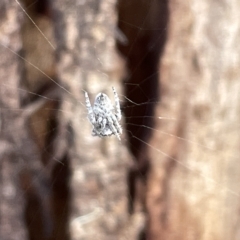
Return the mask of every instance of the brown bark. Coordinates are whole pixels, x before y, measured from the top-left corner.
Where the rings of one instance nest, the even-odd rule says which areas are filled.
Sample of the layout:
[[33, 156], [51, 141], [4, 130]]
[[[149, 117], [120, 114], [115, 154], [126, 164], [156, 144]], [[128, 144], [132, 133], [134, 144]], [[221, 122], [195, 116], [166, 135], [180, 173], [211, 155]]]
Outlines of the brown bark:
[[[19, 177], [14, 173], [18, 172], [22, 160], [19, 157], [14, 151], [12, 130], [17, 127], [13, 125], [11, 126], [7, 124], [9, 121], [13, 122], [13, 120], [17, 118], [17, 114], [13, 112], [4, 111], [4, 109], [13, 108], [19, 108], [19, 102], [18, 95], [17, 87], [19, 83], [21, 75], [21, 70], [18, 58], [1, 45], [0, 52], [1, 57], [0, 62], [0, 80], [1, 84], [7, 82], [12, 85], [12, 88], [7, 91], [2, 87], [0, 89], [0, 102], [2, 110], [0, 112], [0, 139], [1, 144], [0, 155], [0, 168], [1, 174], [0, 187], [1, 191], [0, 202], [0, 238], [4, 240], [9, 240], [26, 239], [27, 233], [24, 227], [23, 211], [24, 205], [24, 201], [19, 188]], [[13, 5], [11, 1], [4, 1], [0, 3], [0, 19], [1, 23], [0, 27], [1, 37], [1, 44], [7, 45], [15, 51], [20, 51], [21, 45], [19, 40], [20, 36], [20, 16], [16, 6]]]
[[[15, 174], [21, 165], [20, 160], [13, 151], [13, 137], [11, 133], [13, 131], [8, 132], [7, 129], [12, 129], [16, 126], [6, 126], [8, 121], [11, 121], [16, 118], [16, 113], [6, 112], [3, 110], [0, 115], [1, 131], [1, 149], [0, 153], [1, 159], [1, 194], [0, 211], [1, 217], [0, 230], [0, 239], [26, 239], [27, 234], [24, 228], [23, 213], [23, 208], [24, 204], [23, 197], [19, 197], [20, 193], [18, 183], [18, 178], [15, 178]], [[8, 91], [4, 91], [1, 87], [1, 108], [19, 108], [19, 99], [14, 97], [14, 96], [18, 95], [17, 86], [19, 82], [21, 74], [19, 62], [16, 56], [15, 56], [5, 48], [1, 46], [1, 55], [5, 58], [1, 58], [0, 67], [0, 74], [1, 84], [7, 80], [12, 85], [12, 89]], [[1, 14], [1, 35], [2, 33], [1, 42], [3, 44], [7, 44], [17, 52], [21, 47], [19, 40], [19, 32], [20, 28], [19, 13], [14, 5], [12, 5], [11, 1], [5, 1], [0, 4]], [[8, 31], [9, 27], [13, 31]]]
[[[45, 231], [48, 227], [49, 211], [46, 190], [43, 183], [47, 183], [45, 172], [41, 165], [40, 159], [40, 155], [32, 138], [29, 132], [28, 121], [29, 114], [32, 110], [32, 106], [27, 106], [24, 108], [21, 104], [22, 96], [19, 90], [23, 76], [23, 63], [19, 55], [22, 48], [21, 31], [22, 15], [16, 3], [12, 1], [3, 1], [0, 6], [1, 12], [1, 26], [0, 30], [1, 34], [0, 63], [0, 75], [1, 89], [0, 100], [1, 108], [0, 117], [1, 129], [0, 134], [1, 182], [1, 191], [0, 212], [1, 216], [0, 225], [0, 238], [8, 240], [15, 239], [24, 240], [30, 237], [33, 239], [45, 239], [47, 232]], [[32, 230], [34, 228], [34, 235]]]
[[[9, 159], [21, 159], [17, 165], [12, 164], [9, 168], [3, 166], [3, 170], [7, 177], [10, 170], [14, 178], [14, 185], [18, 180], [21, 186], [16, 186], [17, 192], [16, 197], [22, 204], [12, 205], [14, 214], [18, 214], [16, 220], [22, 224], [18, 229], [29, 234], [22, 239], [77, 239], [81, 238], [114, 239], [125, 237], [134, 239], [142, 225], [142, 216], [137, 216], [136, 221], [130, 222], [128, 218], [127, 207], [127, 192], [125, 182], [125, 172], [130, 158], [125, 148], [116, 138], [100, 139], [91, 137], [91, 127], [88, 121], [83, 96], [83, 88], [89, 91], [90, 97], [105, 89], [111, 95], [111, 85], [116, 86], [119, 95], [121, 91], [118, 82], [118, 59], [114, 51], [115, 19], [113, 2], [104, 2], [100, 4], [97, 2], [87, 3], [80, 8], [76, 8], [78, 2], [73, 2], [69, 5], [66, 1], [53, 3], [52, 12], [44, 7], [44, 12], [53, 17], [56, 35], [57, 77], [55, 77], [50, 48], [33, 24], [25, 23], [22, 33], [22, 39], [18, 36], [17, 43], [20, 44], [19, 48], [9, 45], [9, 49], [3, 48], [8, 55], [17, 61], [5, 62], [9, 67], [15, 62], [24, 66], [26, 71], [24, 76], [22, 71], [11, 71], [18, 74], [18, 79], [0, 89], [4, 92], [16, 91], [8, 98], [2, 94], [3, 101], [15, 101], [15, 105], [6, 105], [2, 120], [7, 136], [12, 140], [9, 145], [14, 156], [7, 158], [7, 163], [10, 163]], [[30, 6], [27, 11], [32, 19], [46, 35], [52, 43], [50, 21], [44, 17], [42, 22], [41, 15], [36, 15]], [[23, 39], [24, 56], [18, 56]], [[4, 180], [3, 187], [11, 183], [10, 178]], [[9, 215], [9, 222], [15, 223], [12, 219], [16, 216]], [[29, 123], [31, 127], [33, 135], [29, 135]], [[5, 69], [6, 75], [10, 75], [10, 69]], [[36, 151], [35, 140], [41, 152]], [[13, 230], [3, 225], [4, 230]], [[13, 5], [21, 10], [15, 1]], [[20, 79], [25, 84], [21, 87]], [[17, 234], [18, 240], [22, 237]], [[7, 154], [12, 153], [7, 149]]]
[[[239, 3], [225, 0], [186, 3], [178, 0], [160, 1], [118, 1], [119, 30], [115, 28], [116, 22], [115, 1], [77, 1], [55, 0], [50, 2], [51, 7], [44, 1], [39, 1], [35, 4], [26, 0], [28, 12], [57, 49], [52, 49], [32, 23], [24, 25], [21, 38], [21, 10], [15, 1], [1, 1], [0, 6], [0, 43], [5, 45], [0, 47], [0, 106], [0, 153], [1, 163], [0, 239], [64, 240], [73, 239], [141, 239], [188, 240], [192, 239], [205, 240], [239, 239], [238, 223], [239, 219], [239, 142], [238, 126], [239, 118], [239, 70], [240, 60], [239, 41], [240, 33], [238, 15]], [[121, 143], [114, 137], [102, 139], [92, 137], [85, 106], [84, 91], [88, 91], [92, 101], [97, 93], [102, 91], [112, 96], [111, 85], [116, 86], [117, 92], [142, 105], [124, 104], [124, 112], [126, 116], [125, 134]], [[114, 38], [118, 38], [118, 49], [125, 58], [128, 75], [121, 90], [120, 77], [120, 61], [116, 55]], [[24, 60], [17, 56], [22, 48], [22, 40], [26, 60], [33, 63], [24, 65]], [[51, 38], [52, 19], [56, 42]], [[135, 159], [130, 168], [131, 158], [125, 144]], [[24, 81], [26, 92], [20, 90]], [[45, 75], [32, 66], [44, 71]], [[56, 62], [52, 56], [56, 53]], [[126, 208], [131, 214], [131, 221]], [[25, 66], [26, 74], [22, 73]], [[164, 117], [171, 119], [158, 119]]]
[[[139, 202], [143, 204], [142, 209], [145, 210], [146, 190], [146, 184], [151, 166], [151, 160], [148, 153], [148, 143], [152, 133], [152, 127], [154, 127], [154, 111], [159, 98], [159, 88], [160, 88], [158, 72], [158, 65], [159, 59], [162, 54], [164, 48], [167, 35], [168, 11], [168, 1], [140, 1], [134, 0], [130, 2], [127, 0], [120, 0], [118, 3], [118, 25], [120, 29], [126, 37], [127, 42], [118, 41], [117, 47], [126, 60], [127, 71], [128, 73], [124, 80], [124, 86], [126, 97], [132, 101], [125, 100], [125, 109], [123, 109], [126, 116], [126, 129], [128, 140], [128, 145], [129, 149], [133, 155], [135, 163], [130, 167], [128, 173], [129, 209], [129, 213], [134, 213]], [[141, 235], [146, 234], [143, 228]]]
[[71, 210], [69, 218], [69, 227], [71, 239], [120, 239], [124, 237], [134, 239], [139, 227], [138, 221], [131, 223], [128, 218], [127, 207], [127, 191], [125, 181], [125, 173], [129, 156], [123, 144], [115, 137], [104, 139], [91, 136], [91, 126], [87, 119], [87, 114], [85, 106], [84, 91], [88, 92], [92, 101], [99, 92], [106, 92], [109, 96], [113, 96], [111, 86], [115, 86], [119, 95], [121, 92], [119, 83], [118, 68], [119, 61], [114, 50], [115, 14], [115, 1], [90, 1], [82, 2], [80, 6], [78, 1], [64, 1], [52, 1], [52, 5], [57, 51], [57, 73], [60, 85], [64, 87], [62, 91], [62, 103], [58, 121], [61, 125], [61, 130], [56, 138], [55, 149], [57, 159], [62, 159], [64, 155], [71, 170]]
[[[160, 65], [161, 87], [161, 100], [156, 113], [156, 130], [150, 143], [150, 152], [153, 166], [148, 183], [147, 206], [149, 215], [148, 232], [149, 239], [180, 240], [196, 239], [201, 240], [208, 240], [239, 239], [239, 180], [240, 175], [239, 156], [239, 145], [240, 141], [238, 125], [240, 116], [239, 107], [240, 73], [239, 68], [240, 60], [239, 41], [240, 33], [238, 13], [239, 2], [220, 1], [186, 2], [172, 0], [170, 4], [170, 18], [167, 45]], [[157, 119], [158, 116], [173, 118], [173, 120], [163, 120]]]

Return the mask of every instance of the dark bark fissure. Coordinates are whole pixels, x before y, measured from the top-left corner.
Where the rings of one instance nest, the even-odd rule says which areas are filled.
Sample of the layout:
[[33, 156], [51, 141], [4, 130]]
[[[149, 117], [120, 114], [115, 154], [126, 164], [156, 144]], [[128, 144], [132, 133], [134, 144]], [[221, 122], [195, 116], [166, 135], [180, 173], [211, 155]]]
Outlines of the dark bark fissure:
[[[126, 97], [138, 105], [125, 101], [124, 112], [126, 117], [128, 140], [130, 150], [135, 158], [135, 166], [129, 169], [127, 182], [129, 190], [129, 211], [131, 214], [134, 210], [134, 204], [137, 194], [136, 183], [140, 180], [145, 187], [151, 165], [151, 160], [148, 155], [147, 146], [144, 142], [148, 142], [152, 133], [151, 129], [144, 127], [144, 125], [153, 128], [154, 126], [154, 112], [156, 104], [160, 98], [159, 94], [160, 90], [159, 81], [159, 59], [161, 59], [167, 35], [168, 14], [168, 1], [134, 1], [118, 0], [118, 27], [126, 37], [128, 43], [118, 42], [117, 45], [118, 49], [126, 61], [128, 75], [123, 82]], [[145, 234], [143, 230], [139, 237], [141, 239], [145, 239]], [[145, 202], [143, 198], [143, 203]]]
[[[63, 150], [59, 155], [58, 144], [63, 139], [58, 135], [62, 132], [58, 117], [58, 111], [61, 107], [61, 97], [59, 88], [51, 81], [40, 76], [36, 75], [36, 85], [33, 84], [32, 79], [24, 80], [25, 89], [35, 94], [23, 94], [21, 100], [22, 108], [30, 108], [34, 105], [39, 106], [37, 111], [35, 110], [31, 116], [29, 121], [32, 135], [39, 148], [41, 155], [41, 163], [46, 170], [50, 181], [46, 184], [47, 193], [39, 192], [34, 187], [24, 189], [26, 202], [25, 215], [26, 228], [29, 235], [29, 239], [36, 240], [52, 240], [56, 239], [69, 240], [68, 219], [69, 213], [70, 195], [69, 184], [70, 172], [69, 159], [68, 154]], [[51, 25], [51, 13], [49, 3], [47, 0], [37, 2], [25, 0], [24, 2], [27, 10], [34, 22], [38, 19], [40, 21], [47, 18]], [[55, 69], [43, 70], [52, 78], [56, 81]], [[26, 57], [29, 52], [28, 45], [28, 41], [24, 45], [23, 53], [26, 53]], [[38, 56], [44, 55], [36, 53], [37, 63], [47, 61]], [[22, 33], [32, 35], [31, 31], [36, 29], [30, 27]], [[39, 98], [39, 96], [44, 96], [52, 99], [56, 99], [56, 101]], [[26, 184], [31, 186], [35, 179], [33, 178]], [[49, 30], [39, 26], [44, 33]], [[49, 112], [45, 109], [56, 109]], [[25, 39], [24, 34], [22, 39]], [[43, 44], [48, 44], [44, 42]]]
[[69, 159], [68, 155], [65, 155], [61, 160], [62, 164], [59, 163], [55, 164], [55, 166], [52, 172], [52, 177], [53, 181], [52, 186], [52, 206], [54, 217], [54, 228], [52, 240], [56, 239], [63, 240], [70, 240], [69, 235], [68, 222], [70, 207], [70, 189], [69, 185], [70, 173]]

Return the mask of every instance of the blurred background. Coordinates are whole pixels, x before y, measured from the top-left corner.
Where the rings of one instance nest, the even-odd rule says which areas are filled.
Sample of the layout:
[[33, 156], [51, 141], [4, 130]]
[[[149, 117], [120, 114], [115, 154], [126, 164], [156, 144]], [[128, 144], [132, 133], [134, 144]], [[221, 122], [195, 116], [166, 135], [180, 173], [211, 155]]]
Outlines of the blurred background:
[[[240, 240], [240, 163], [239, 158], [240, 136], [239, 128], [240, 118], [240, 20], [239, 16], [240, 2], [236, 0], [189, 1], [171, 0], [70, 0], [5, 0], [0, 2], [0, 240], [65, 240], [90, 239], [183, 240]], [[121, 104], [123, 134], [120, 141], [114, 136], [107, 138], [92, 137], [85, 104], [84, 91], [88, 92], [92, 104], [98, 92], [104, 92], [113, 100], [112, 85], [116, 88]]]

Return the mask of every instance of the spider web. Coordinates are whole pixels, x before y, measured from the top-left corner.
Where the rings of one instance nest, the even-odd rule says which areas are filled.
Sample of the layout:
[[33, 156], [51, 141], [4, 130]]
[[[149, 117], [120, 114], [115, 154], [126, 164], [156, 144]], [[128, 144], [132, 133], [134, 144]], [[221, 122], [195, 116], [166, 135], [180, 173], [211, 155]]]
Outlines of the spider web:
[[[125, 78], [124, 85], [133, 96], [135, 92], [142, 95], [142, 99], [131, 99], [117, 89], [118, 94], [122, 105], [122, 111], [126, 114], [125, 119], [125, 123], [123, 122], [125, 133], [122, 137], [122, 142], [116, 143], [122, 146], [126, 145], [134, 152], [138, 152], [138, 158], [145, 158], [145, 151], [152, 151], [159, 157], [154, 160], [155, 167], [159, 164], [163, 166], [167, 162], [178, 165], [182, 168], [182, 172], [179, 170], [178, 174], [193, 174], [198, 175], [201, 180], [207, 182], [210, 192], [219, 194], [226, 191], [231, 196], [238, 199], [240, 193], [236, 189], [222, 186], [223, 181], [219, 177], [214, 175], [213, 165], [199, 167], [197, 163], [183, 161], [178, 158], [172, 149], [172, 144], [183, 151], [188, 151], [191, 156], [196, 152], [202, 152], [201, 157], [207, 151], [219, 154], [219, 150], [213, 141], [215, 137], [225, 138], [226, 131], [219, 136], [215, 135], [220, 131], [214, 131], [222, 126], [220, 122], [213, 118], [200, 120], [204, 124], [211, 125], [213, 129], [209, 139], [204, 139], [200, 142], [194, 139], [194, 133], [196, 124], [189, 123], [187, 113], [182, 108], [180, 112], [173, 110], [174, 116], [162, 115], [167, 107], [164, 105], [168, 99], [164, 99], [159, 100], [157, 96], [146, 94], [146, 85], [152, 81], [152, 77], [158, 77], [160, 70], [153, 71], [139, 83], [128, 83], [129, 76], [134, 75], [137, 70], [141, 65], [146, 56], [143, 56], [130, 74]], [[145, 23], [151, 11], [147, 11], [147, 13], [139, 25], [119, 20], [123, 24], [129, 25], [133, 28], [137, 29], [137, 33], [133, 41], [132, 47], [127, 51], [126, 60], [130, 57], [131, 53], [138, 42], [143, 31], [154, 31], [158, 33], [157, 37], [149, 47], [149, 53], [162, 37], [163, 32], [167, 29], [148, 29], [144, 28]], [[5, 47], [11, 52], [16, 55], [30, 67], [35, 69], [45, 76], [48, 81], [52, 82], [61, 92], [67, 96], [64, 104], [68, 104], [75, 95], [63, 85], [53, 78], [47, 73], [26, 58], [15, 52], [2, 42], [0, 47]], [[38, 99], [40, 104], [44, 105], [47, 100], [62, 101], [27, 89], [21, 88], [17, 89], [22, 93], [31, 95]], [[91, 221], [101, 210], [98, 209], [92, 213], [83, 215], [80, 221], [85, 222]], [[39, 28], [32, 19], [31, 20], [42, 36], [40, 37], [46, 39], [46, 44], [55, 51], [54, 45]], [[92, 140], [90, 123], [89, 128], [85, 130], [82, 139], [88, 142]], [[81, 112], [80, 116], [76, 117], [79, 124], [87, 121], [87, 111]], [[181, 129], [176, 129], [176, 121], [182, 128], [186, 128], [186, 123], [192, 127], [187, 135], [183, 134]], [[55, 111], [65, 113], [63, 109], [46, 107], [45, 106], [44, 111]], [[31, 111], [31, 109], [22, 108], [20, 109], [1, 109], [1, 111]], [[96, 93], [94, 87], [89, 94], [92, 104]], [[238, 158], [238, 156], [231, 153], [225, 153], [227, 158]], [[11, 88], [11, 85], [2, 82], [1, 88]], [[77, 103], [85, 107], [84, 100], [75, 99]], [[102, 146], [96, 142], [106, 141], [101, 139], [95, 138], [96, 146]], [[140, 175], [144, 174], [138, 165], [135, 166]], [[113, 101], [113, 95], [111, 95], [111, 87], [109, 87], [108, 94]], [[119, 31], [121, 41], [127, 41]], [[32, 124], [37, 126], [39, 120], [33, 120]], [[139, 112], [138, 108], [144, 106], [143, 112]], [[237, 123], [235, 123], [232, 130], [236, 130]], [[135, 146], [139, 146], [143, 151], [139, 151]], [[48, 148], [44, 148], [44, 152], [49, 153]], [[23, 7], [19, 5], [26, 15], [27, 14]], [[105, 75], [101, 68], [98, 71]], [[86, 88], [82, 88], [82, 96]], [[55, 126], [50, 131], [56, 131]], [[113, 141], [119, 141], [112, 136]], [[151, 112], [156, 109], [154, 116]], [[49, 131], [42, 134], [45, 135], [49, 134]], [[150, 141], [151, 136], [155, 139]], [[101, 63], [100, 56], [98, 61]], [[137, 154], [133, 157], [137, 158]], [[71, 134], [69, 129], [69, 135]]]

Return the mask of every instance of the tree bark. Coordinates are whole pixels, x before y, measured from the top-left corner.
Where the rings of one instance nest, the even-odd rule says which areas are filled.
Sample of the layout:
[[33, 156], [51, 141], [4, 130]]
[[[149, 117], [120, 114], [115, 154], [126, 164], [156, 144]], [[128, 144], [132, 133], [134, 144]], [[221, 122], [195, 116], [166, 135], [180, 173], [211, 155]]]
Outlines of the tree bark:
[[161, 99], [156, 114], [156, 130], [150, 144], [150, 152], [153, 166], [148, 183], [147, 209], [149, 214], [148, 231], [148, 239], [181, 240], [197, 239], [202, 240], [210, 240], [239, 239], [239, 187], [240, 173], [239, 150], [240, 138], [238, 126], [240, 119], [240, 94], [239, 70], [240, 58], [239, 44], [240, 32], [238, 13], [239, 2], [220, 1], [184, 2], [176, 0], [170, 0], [170, 17], [167, 46], [160, 64], [161, 88]]
[[[38, 40], [43, 37], [31, 22], [31, 27], [36, 30], [34, 38], [23, 31], [23, 39], [20, 35], [22, 10], [15, 1], [5, 0], [0, 3], [0, 146], [0, 188], [0, 239], [60, 240], [79, 239], [106, 239], [223, 240], [227, 239], [236, 240], [240, 238], [239, 223], [239, 192], [240, 168], [238, 159], [240, 139], [238, 129], [240, 114], [239, 76], [240, 52], [239, 46], [240, 32], [238, 13], [239, 5], [237, 1], [200, 1], [185, 2], [177, 0], [161, 1], [118, 1], [119, 27], [121, 31], [116, 28], [115, 0], [98, 1], [56, 0], [50, 1], [51, 10], [46, 0], [33, 4], [27, 0], [29, 8], [40, 4], [38, 10], [48, 16], [45, 26], [48, 31], [43, 31], [47, 37], [51, 35], [51, 16], [53, 21], [56, 43], [50, 39], [56, 49], [49, 50], [51, 46]], [[101, 91], [113, 96], [111, 86], [115, 86], [120, 97], [123, 91], [126, 97], [141, 105], [125, 105], [124, 111], [127, 118], [122, 143], [115, 137], [104, 139], [91, 136], [91, 125], [87, 119], [84, 91], [88, 91], [92, 104], [96, 95]], [[123, 90], [119, 81], [121, 77], [120, 61], [115, 52], [115, 38], [119, 39], [118, 48], [125, 57], [129, 75], [125, 79]], [[26, 78], [30, 79], [25, 94], [19, 89]], [[32, 63], [27, 68], [21, 55], [23, 40], [26, 60]], [[34, 65], [40, 69], [30, 73]], [[36, 135], [39, 149], [33, 140]], [[53, 51], [56, 55], [56, 62], [52, 59]], [[29, 97], [31, 91], [35, 94], [34, 98]], [[143, 204], [139, 212], [138, 202]], [[42, 110], [35, 113], [40, 105]], [[129, 147], [132, 157], [125, 146]]]
[[[7, 123], [17, 118], [17, 113], [5, 110], [19, 108], [20, 104], [19, 103], [18, 93], [17, 87], [21, 77], [21, 68], [18, 57], [13, 54], [5, 47], [1, 46], [0, 51], [1, 58], [0, 59], [0, 79], [1, 85], [6, 82], [12, 86], [12, 88], [6, 91], [3, 87], [0, 87], [0, 102], [1, 106], [0, 115], [0, 139], [1, 144], [0, 155], [1, 160], [0, 163], [1, 178], [0, 183], [1, 194], [0, 199], [0, 238], [3, 240], [16, 240], [18, 239], [23, 240], [27, 238], [27, 233], [24, 227], [23, 209], [24, 205], [23, 195], [21, 193], [18, 182], [19, 180], [15, 173], [18, 172], [21, 162], [14, 150], [13, 142], [13, 137], [11, 133], [16, 126], [11, 126]], [[6, 45], [17, 52], [21, 49], [20, 30], [21, 25], [19, 12], [15, 4], [10, 1], [2, 1], [0, 4], [0, 18], [1, 24], [0, 28], [1, 38], [1, 44]]]
[[95, 0], [79, 3], [79, 1], [66, 1], [61, 0], [52, 2], [57, 52], [57, 73], [60, 85], [64, 87], [62, 90], [63, 98], [59, 120], [62, 129], [57, 136], [55, 146], [57, 159], [61, 159], [65, 156], [71, 171], [70, 185], [71, 189], [71, 208], [69, 226], [71, 239], [120, 239], [124, 236], [134, 240], [140, 226], [135, 223], [129, 222], [127, 210], [127, 191], [125, 181], [126, 168], [130, 159], [126, 149], [120, 141], [115, 137], [104, 139], [91, 136], [91, 126], [87, 119], [87, 113], [85, 105], [84, 91], [88, 92], [92, 101], [99, 92], [104, 92], [113, 97], [111, 86], [115, 86], [119, 95], [121, 94], [118, 72], [119, 61], [115, 52], [114, 36], [116, 19], [115, 10], [115, 1], [99, 1]]
[[[1, 216], [0, 223], [0, 238], [4, 240], [24, 240], [29, 238], [34, 239], [46, 239], [46, 235], [50, 232], [44, 231], [49, 228], [47, 219], [49, 219], [49, 210], [47, 202], [47, 193], [46, 189], [43, 185], [47, 183], [45, 172], [41, 165], [39, 153], [29, 131], [28, 125], [29, 109], [24, 109], [21, 104], [22, 96], [19, 88], [23, 75], [23, 63], [19, 54], [22, 48], [22, 43], [20, 31], [22, 20], [22, 15], [16, 2], [7, 0], [0, 3], [1, 15], [1, 26], [0, 31], [1, 35], [0, 62], [0, 79], [1, 85], [0, 104], [1, 108], [0, 113], [0, 164], [1, 176], [0, 185], [1, 183], [0, 212]], [[35, 226], [34, 236], [32, 236], [32, 227]], [[32, 208], [37, 211], [32, 214]], [[44, 217], [45, 223], [43, 221]]]

